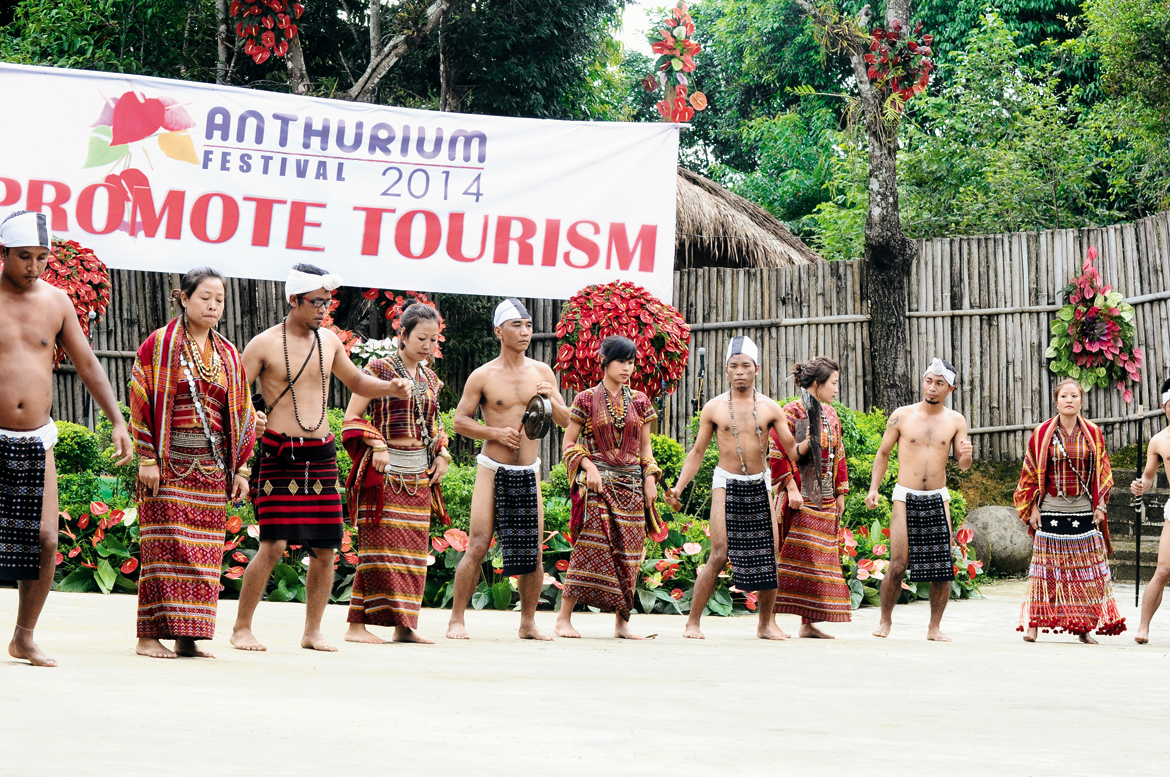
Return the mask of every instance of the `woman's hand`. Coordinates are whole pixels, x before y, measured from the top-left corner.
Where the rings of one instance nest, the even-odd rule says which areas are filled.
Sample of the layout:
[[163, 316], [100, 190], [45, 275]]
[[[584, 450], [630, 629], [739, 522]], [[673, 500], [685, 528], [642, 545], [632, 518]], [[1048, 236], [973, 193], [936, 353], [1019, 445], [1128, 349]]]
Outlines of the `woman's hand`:
[[444, 457], [437, 457], [430, 470], [431, 476], [429, 483], [430, 487], [440, 483], [440, 482], [447, 472], [449, 467], [449, 461]]
[[388, 450], [383, 450], [379, 451], [374, 451], [372, 458], [372, 464], [376, 471], [380, 473], [385, 473], [390, 461], [390, 456]]
[[648, 506], [657, 501], [658, 493], [657, 479], [654, 477], [649, 477], [644, 480], [644, 492], [645, 504]]
[[603, 489], [602, 477], [597, 467], [590, 460], [585, 460], [582, 465], [586, 474], [586, 484], [589, 490], [599, 494]]
[[1041, 525], [1041, 519], [1039, 510], [1037, 506], [1033, 506], [1028, 522], [1029, 526], [1034, 530], [1038, 530]]
[[845, 495], [842, 494], [836, 497], [836, 512], [838, 519], [842, 518], [844, 514], [845, 510]]
[[233, 503], [238, 503], [247, 498], [249, 491], [249, 486], [248, 479], [240, 473], [234, 475], [231, 499]]
[[160, 469], [158, 465], [149, 465], [145, 466], [139, 465], [138, 478], [142, 485], [150, 492], [150, 496], [157, 496], [159, 488], [161, 477]]
[[788, 506], [793, 512], [801, 510], [803, 506], [803, 497], [798, 486], [796, 485], [795, 480], [789, 480], [787, 488], [788, 498]]
[[1094, 510], [1093, 521], [1094, 525], [1098, 525], [1106, 519], [1106, 514], [1104, 510], [1098, 509]]

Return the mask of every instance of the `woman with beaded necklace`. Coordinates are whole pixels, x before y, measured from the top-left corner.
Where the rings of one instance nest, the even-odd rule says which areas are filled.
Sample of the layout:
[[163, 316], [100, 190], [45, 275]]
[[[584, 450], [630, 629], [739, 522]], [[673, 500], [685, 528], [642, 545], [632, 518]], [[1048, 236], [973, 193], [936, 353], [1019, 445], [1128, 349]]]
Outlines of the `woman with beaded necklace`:
[[[149, 335], [137, 351], [130, 389], [131, 429], [139, 459], [139, 510], [141, 569], [138, 587], [137, 654], [159, 658], [212, 657], [196, 646], [196, 641], [213, 637], [225, 531], [227, 499], [238, 502], [247, 496], [249, 471], [246, 465], [252, 454], [257, 418], [237, 348], [214, 330], [224, 310], [225, 282], [217, 271], [204, 267], [186, 273], [171, 298], [182, 310], [171, 323]], [[175, 639], [174, 651], [163, 646], [160, 639]]]
[[609, 336], [599, 346], [604, 378], [596, 387], [578, 393], [571, 408], [571, 420], [564, 437], [564, 458], [572, 491], [571, 540], [573, 544], [555, 632], [560, 637], [579, 638], [581, 634], [570, 624], [573, 609], [579, 602], [616, 613], [614, 638], [642, 639], [630, 630], [629, 621], [635, 598], [635, 588], [644, 551], [647, 522], [657, 526], [654, 508], [661, 471], [654, 462], [651, 445], [651, 424], [658, 415], [646, 394], [629, 389], [628, 383], [635, 368], [636, 345], [625, 337]]
[[381, 644], [386, 641], [367, 630], [369, 625], [394, 626], [394, 642], [432, 643], [415, 632], [425, 586], [431, 522], [436, 517], [444, 524], [452, 523], [443, 504], [440, 483], [452, 459], [439, 416], [439, 393], [443, 384], [426, 364], [438, 348], [441, 319], [436, 309], [411, 299], [404, 307], [399, 320], [398, 347], [393, 358], [372, 360], [364, 370], [387, 382], [401, 377], [410, 381], [413, 389], [407, 399], [389, 397], [372, 400], [354, 393], [346, 409], [342, 441], [354, 462], [345, 488], [358, 531], [358, 560], [348, 618], [347, 641]]

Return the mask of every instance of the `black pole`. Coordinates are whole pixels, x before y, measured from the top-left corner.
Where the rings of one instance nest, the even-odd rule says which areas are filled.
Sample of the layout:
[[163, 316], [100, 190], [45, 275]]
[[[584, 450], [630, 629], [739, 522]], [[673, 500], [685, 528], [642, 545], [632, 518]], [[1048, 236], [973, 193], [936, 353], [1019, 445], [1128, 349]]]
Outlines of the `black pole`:
[[[1135, 532], [1135, 607], [1140, 606], [1141, 554], [1141, 540], [1145, 517], [1146, 500], [1144, 492], [1137, 499], [1135, 518], [1136, 523]], [[1138, 444], [1137, 457], [1139, 478], [1143, 477], [1145, 463], [1144, 450], [1144, 405], [1139, 403], [1138, 437]], [[1155, 486], [1157, 480], [1155, 475]]]

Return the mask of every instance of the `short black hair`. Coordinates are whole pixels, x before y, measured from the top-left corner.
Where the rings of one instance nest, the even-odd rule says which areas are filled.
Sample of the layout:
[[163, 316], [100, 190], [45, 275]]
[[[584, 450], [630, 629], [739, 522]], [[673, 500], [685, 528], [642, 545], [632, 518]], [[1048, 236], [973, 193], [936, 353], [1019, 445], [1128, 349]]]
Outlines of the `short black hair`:
[[1167, 378], [1163, 383], [1160, 390], [1160, 393], [1163, 394], [1169, 390], [1170, 390], [1170, 378]]
[[611, 335], [604, 339], [600, 345], [599, 352], [602, 358], [603, 370], [611, 361], [625, 361], [634, 360], [637, 354], [636, 346], [633, 341], [625, 337], [617, 335]]
[[298, 272], [308, 274], [324, 276], [328, 274], [326, 270], [310, 264], [303, 263], [301, 264], [294, 265], [293, 269]]

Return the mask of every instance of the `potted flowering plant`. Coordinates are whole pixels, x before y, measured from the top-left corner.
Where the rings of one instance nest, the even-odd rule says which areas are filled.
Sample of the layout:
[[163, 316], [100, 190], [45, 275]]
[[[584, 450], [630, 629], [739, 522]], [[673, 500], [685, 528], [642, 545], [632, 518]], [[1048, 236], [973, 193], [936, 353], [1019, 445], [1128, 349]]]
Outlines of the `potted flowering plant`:
[[560, 374], [562, 387], [580, 391], [601, 381], [603, 373], [598, 355], [601, 341], [611, 335], [621, 335], [632, 339], [637, 347], [637, 368], [631, 380], [631, 387], [654, 399], [664, 392], [673, 393], [686, 365], [689, 353], [690, 329], [678, 310], [656, 298], [643, 288], [627, 281], [585, 287], [565, 304], [556, 331], [558, 346], [556, 369]]
[[1052, 338], [1044, 356], [1050, 360], [1049, 367], [1054, 373], [1079, 380], [1086, 392], [1095, 386], [1115, 385], [1127, 403], [1133, 401], [1132, 385], [1140, 382], [1143, 353], [1135, 344], [1134, 308], [1123, 301], [1123, 294], [1104, 284], [1094, 264], [1098, 255], [1096, 247], [1090, 247], [1080, 275], [1061, 291], [1069, 302], [1057, 312], [1051, 326]]
[[706, 97], [702, 92], [696, 91], [688, 97], [691, 75], [696, 67], [693, 57], [701, 51], [701, 46], [690, 39], [695, 29], [687, 4], [681, 0], [672, 8], [672, 13], [650, 39], [653, 53], [659, 55], [655, 63], [655, 72], [646, 76], [641, 83], [649, 93], [663, 88], [664, 98], [655, 105], [665, 122], [689, 122], [696, 111], [703, 111], [708, 105]]

